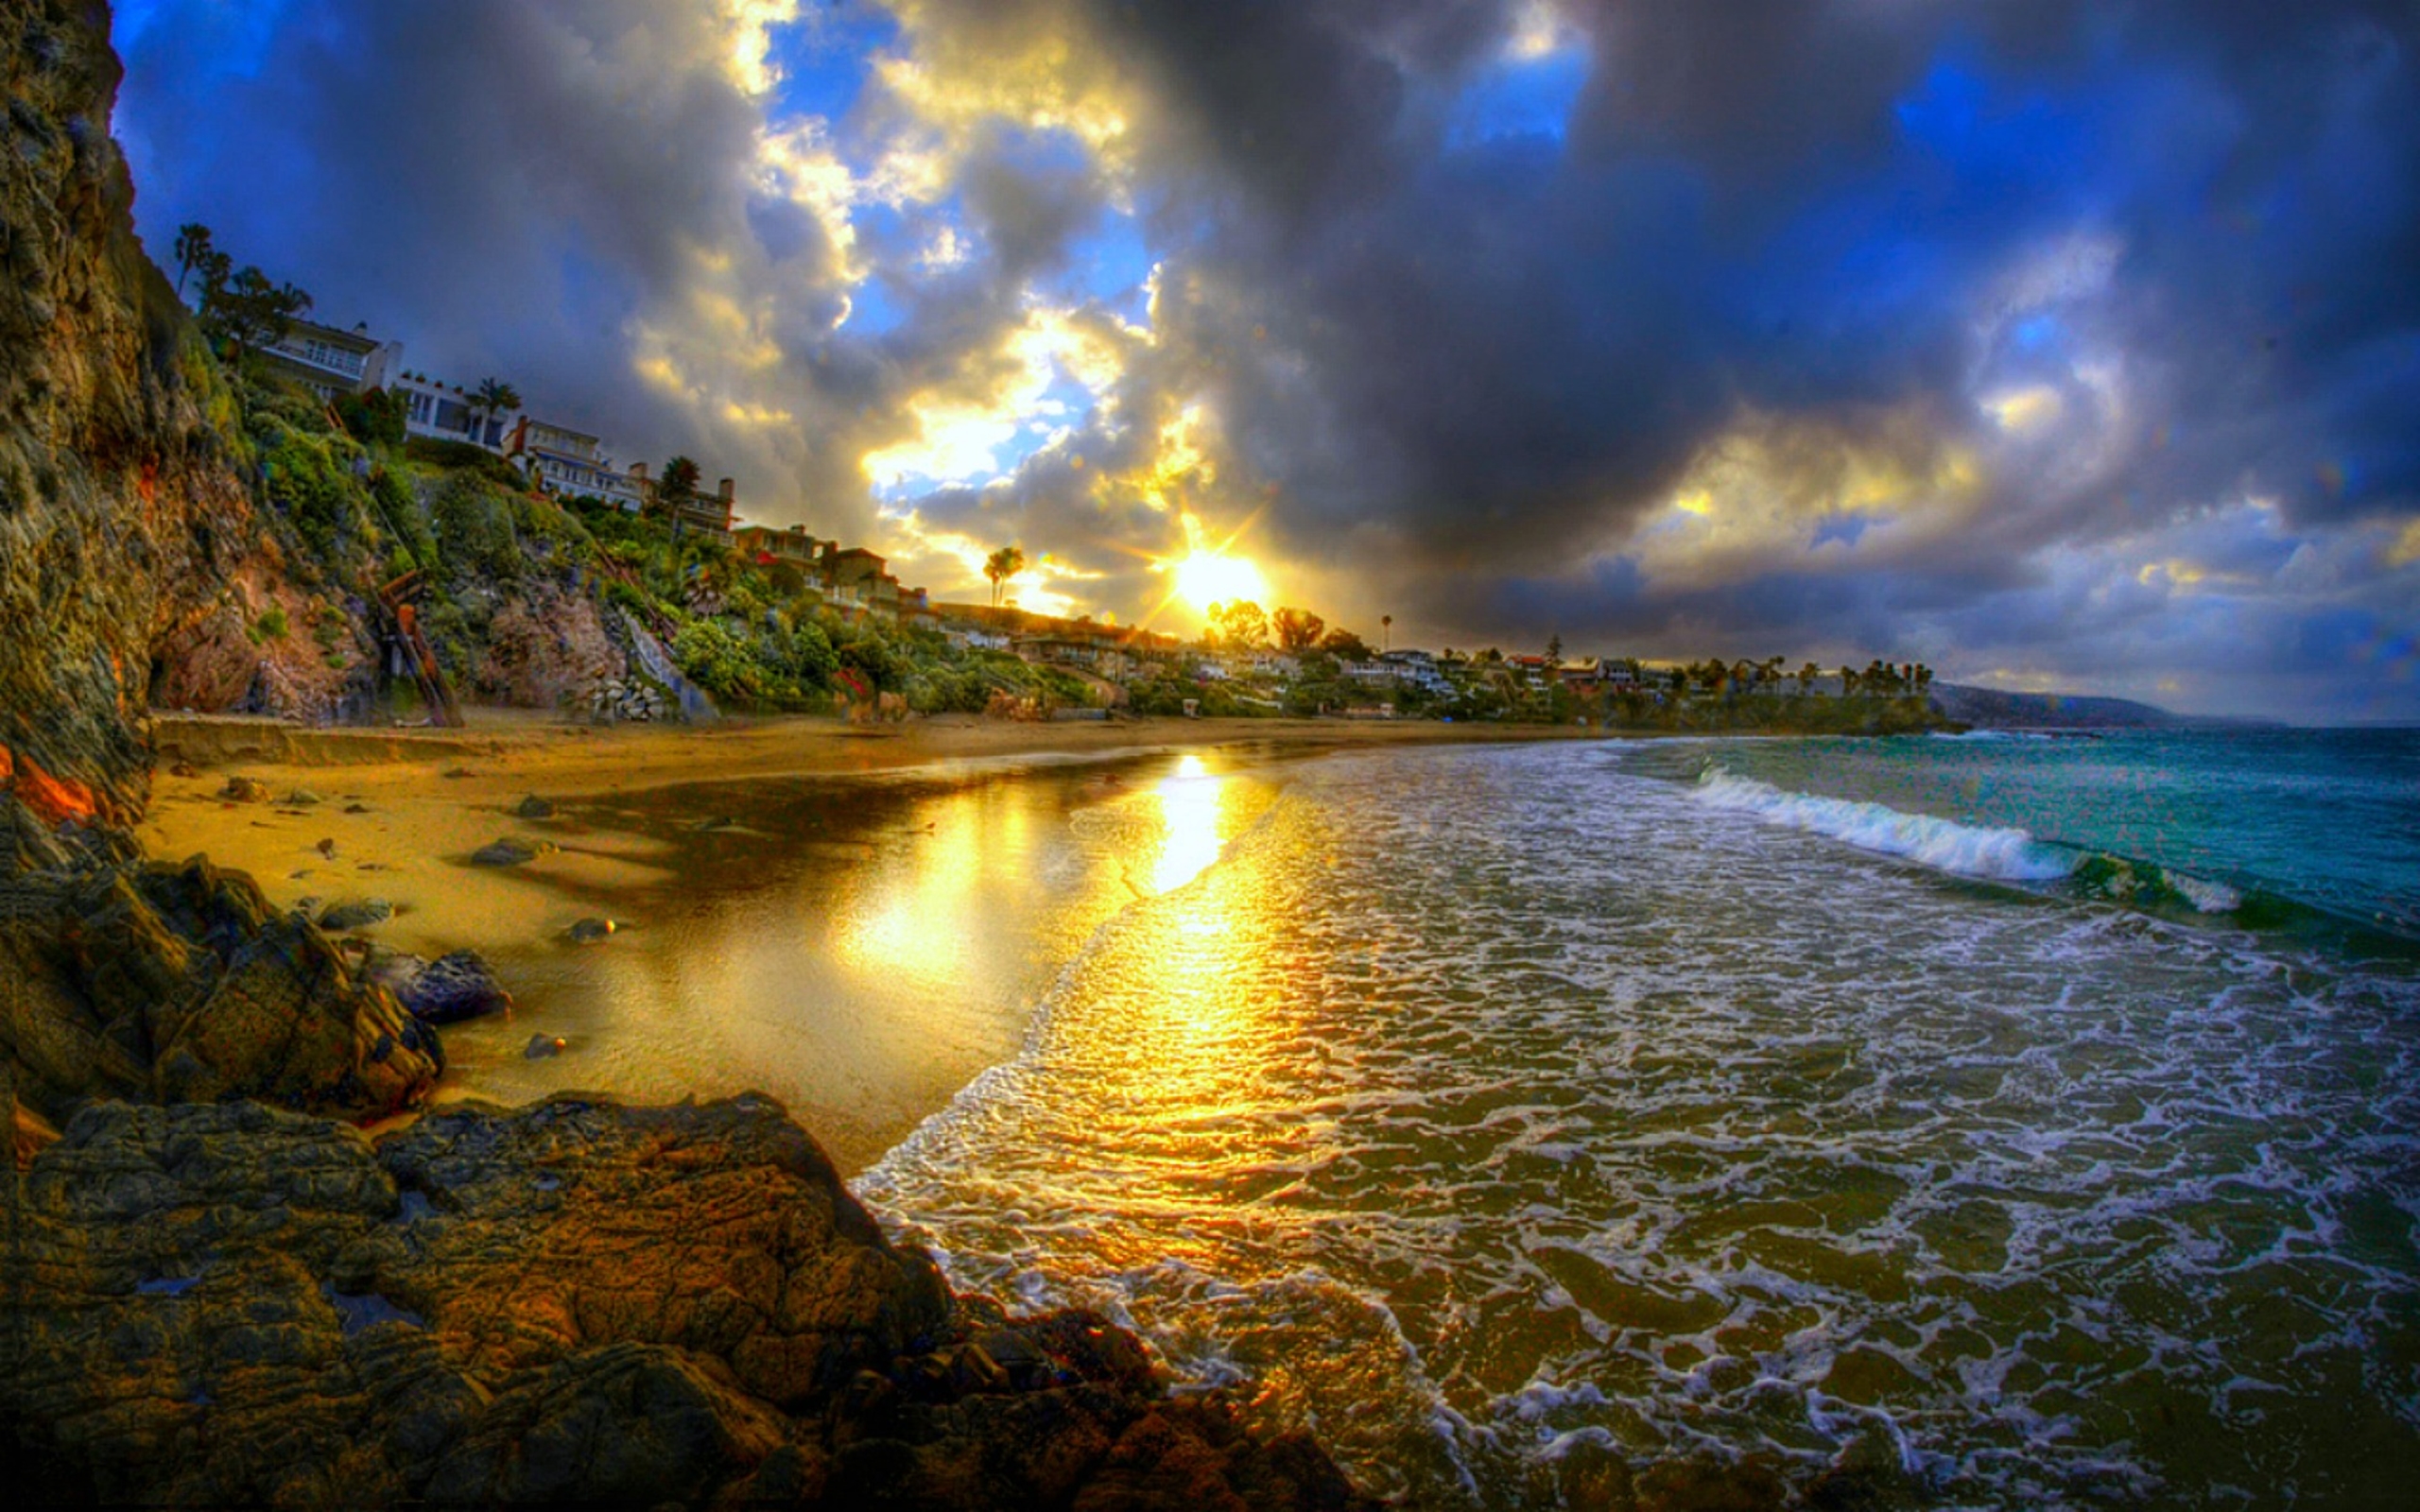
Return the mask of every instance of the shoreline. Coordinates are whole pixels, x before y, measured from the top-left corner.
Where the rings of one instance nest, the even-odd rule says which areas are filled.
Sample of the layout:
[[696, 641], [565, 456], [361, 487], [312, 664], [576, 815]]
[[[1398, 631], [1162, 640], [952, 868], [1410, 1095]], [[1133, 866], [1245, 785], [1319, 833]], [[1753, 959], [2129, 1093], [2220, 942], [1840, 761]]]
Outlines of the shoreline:
[[[516, 1005], [444, 1028], [448, 1063], [428, 1104], [432, 1111], [475, 1099], [516, 1105], [578, 1088], [653, 1104], [765, 1090], [787, 1104], [853, 1175], [1021, 1042], [1033, 989], [1007, 966], [952, 984], [919, 970], [934, 940], [869, 971], [861, 944], [869, 889], [899, 885], [900, 848], [943, 844], [970, 857], [992, 824], [1021, 836], [1056, 829], [1056, 814], [1121, 797], [1180, 755], [1239, 775], [1345, 750], [1610, 738], [1580, 730], [1275, 720], [1184, 720], [1018, 725], [967, 718], [917, 721], [900, 734], [854, 731], [834, 720], [786, 719], [711, 727], [579, 727], [482, 710], [466, 731], [315, 730], [260, 720], [165, 717], [154, 723], [160, 761], [140, 839], [147, 853], [168, 863], [198, 854], [252, 878], [278, 912], [374, 899], [394, 910], [384, 921], [328, 934], [428, 958], [469, 949], [492, 964]], [[979, 913], [998, 958], [1020, 960], [1028, 943], [1103, 906], [994, 877]], [[915, 897], [878, 915], [882, 932], [953, 906], [962, 934], [972, 898]], [[744, 1005], [770, 991], [802, 1004], [777, 1040]], [[539, 850], [523, 866], [475, 865], [479, 848], [509, 837]], [[603, 944], [569, 943], [573, 924], [601, 917], [618, 927]], [[534, 1035], [564, 1043], [560, 1057], [527, 1054]], [[236, 777], [260, 785], [252, 801], [225, 796]], [[960, 885], [993, 865], [987, 855], [954, 871]], [[905, 981], [928, 988], [912, 1002], [896, 996]], [[542, 816], [519, 811], [530, 796], [551, 806]]]
[[[150, 804], [136, 833], [147, 853], [167, 862], [205, 853], [216, 865], [251, 874], [277, 907], [376, 895], [408, 906], [376, 932], [380, 945], [429, 954], [465, 948], [488, 954], [502, 944], [562, 929], [595, 907], [565, 913], [562, 894], [608, 903], [617, 895], [665, 883], [672, 848], [624, 824], [574, 831], [515, 812], [523, 799], [610, 805], [676, 789], [897, 777], [956, 782], [1016, 772], [1229, 749], [1255, 762], [1363, 748], [1620, 738], [1579, 730], [1293, 720], [1150, 720], [1018, 725], [957, 715], [913, 722], [897, 732], [855, 730], [834, 720], [796, 717], [717, 725], [590, 727], [548, 723], [509, 711], [475, 711], [470, 730], [316, 730], [262, 720], [159, 715], [152, 729], [158, 758]], [[473, 852], [505, 836], [561, 845], [536, 867], [471, 866]], [[264, 799], [240, 802], [225, 796], [236, 777], [260, 783]]]

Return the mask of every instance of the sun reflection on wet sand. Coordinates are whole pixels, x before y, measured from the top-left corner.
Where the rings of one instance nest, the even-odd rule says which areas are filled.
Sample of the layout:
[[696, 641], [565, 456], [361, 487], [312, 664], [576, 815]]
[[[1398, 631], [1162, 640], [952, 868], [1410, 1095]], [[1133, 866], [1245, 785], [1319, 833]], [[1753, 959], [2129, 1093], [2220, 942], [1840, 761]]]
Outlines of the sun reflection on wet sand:
[[1221, 821], [1227, 785], [1210, 775], [1201, 756], [1189, 754], [1183, 758], [1175, 773], [1158, 783], [1155, 790], [1166, 833], [1151, 874], [1154, 892], [1170, 892], [1189, 883], [1217, 859], [1226, 839]]
[[[1088, 1231], [1083, 1246], [1112, 1270], [1178, 1263], [1235, 1280], [1249, 1280], [1267, 1227], [1295, 1220], [1258, 1203], [1270, 1193], [1291, 1186], [1320, 1157], [1325, 1120], [1271, 1121], [1267, 1115], [1301, 1065], [1302, 1026], [1289, 924], [1306, 905], [1301, 890], [1320, 882], [1322, 837], [1300, 817], [1270, 831], [1270, 796], [1250, 780], [1190, 759], [1150, 790], [1158, 833], [1148, 873], [1155, 890], [1121, 914], [1056, 984], [1037, 1055], [1063, 1088], [1081, 1086], [1085, 1116], [1078, 1126], [1060, 1122], [1057, 1093], [1029, 1102], [1014, 1069], [984, 1094], [994, 1118], [1052, 1125], [1047, 1162], [971, 1174], [940, 1145], [958, 1134], [930, 1124], [907, 1149], [907, 1165], [953, 1164], [987, 1200], [1019, 1204], [1031, 1243], [1050, 1248], [1049, 1232], [1072, 1226]], [[1257, 864], [1245, 868], [1213, 865], [1248, 833]], [[1158, 1213], [1162, 1221], [1096, 1228], [1093, 1213]]]
[[[870, 1162], [982, 1072], [1013, 1057], [1051, 980], [1119, 910], [1193, 883], [1268, 803], [1274, 789], [1264, 775], [1218, 774], [1197, 755], [1182, 760], [1000, 774], [952, 784], [759, 784], [678, 790], [594, 816], [610, 833], [642, 825], [674, 851], [665, 883], [594, 900], [634, 925], [603, 947], [544, 946], [497, 959], [523, 991], [514, 1018], [456, 1026], [446, 1040], [457, 1069], [446, 1094], [518, 1101], [574, 1087], [658, 1101], [762, 1090], [785, 1101], [851, 1172]], [[562, 1057], [525, 1061], [521, 1052], [535, 1030], [571, 1041]], [[1218, 910], [1202, 910], [1196, 926], [1223, 928]]]

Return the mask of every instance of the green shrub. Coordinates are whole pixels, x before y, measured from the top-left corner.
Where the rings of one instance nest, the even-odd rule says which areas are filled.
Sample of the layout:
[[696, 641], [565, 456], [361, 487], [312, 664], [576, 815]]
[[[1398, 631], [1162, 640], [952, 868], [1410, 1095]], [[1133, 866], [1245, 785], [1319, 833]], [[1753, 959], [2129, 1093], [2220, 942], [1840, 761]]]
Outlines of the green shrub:
[[517, 577], [526, 563], [513, 527], [513, 511], [508, 496], [502, 496], [474, 473], [455, 472], [439, 484], [431, 500], [430, 513], [438, 545], [447, 564], [459, 568], [473, 568], [497, 578]]
[[273, 605], [259, 615], [253, 622], [251, 638], [254, 644], [284, 640], [289, 632], [289, 620], [283, 607]]
[[349, 393], [338, 396], [333, 405], [339, 422], [352, 437], [364, 443], [401, 447], [406, 438], [405, 401], [399, 396], [378, 387], [357, 395]]
[[582, 564], [595, 559], [598, 549], [595, 539], [581, 522], [553, 501], [516, 492], [510, 498], [516, 523], [524, 541], [536, 540], [549, 543], [559, 560]]
[[527, 482], [507, 460], [468, 442], [411, 436], [404, 444], [407, 459], [441, 471], [466, 472], [494, 485], [516, 491], [527, 489]]
[[649, 617], [654, 613], [654, 605], [642, 592], [622, 580], [610, 580], [605, 585], [602, 593], [606, 602], [643, 619]]
[[314, 556], [325, 563], [332, 559], [340, 541], [372, 533], [366, 508], [366, 491], [350, 468], [359, 450], [346, 439], [296, 427], [272, 412], [255, 412], [250, 428], [259, 447], [266, 488], [272, 505], [290, 521]]
[[767, 686], [766, 671], [746, 644], [715, 619], [695, 619], [676, 633], [671, 649], [674, 661], [684, 675], [716, 696], [754, 700], [765, 693]]
[[389, 562], [390, 577], [417, 568], [433, 569], [438, 565], [439, 554], [428, 513], [403, 473], [384, 467], [373, 470], [368, 492], [373, 508], [387, 534], [400, 543]]

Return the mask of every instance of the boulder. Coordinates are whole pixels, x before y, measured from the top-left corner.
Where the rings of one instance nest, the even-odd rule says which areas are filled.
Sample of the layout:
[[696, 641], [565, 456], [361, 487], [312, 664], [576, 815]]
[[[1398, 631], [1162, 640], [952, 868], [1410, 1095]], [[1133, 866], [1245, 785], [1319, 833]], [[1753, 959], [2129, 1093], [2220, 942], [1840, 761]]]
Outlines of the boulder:
[[521, 799], [511, 811], [515, 816], [527, 820], [543, 819], [552, 817], [555, 813], [555, 806], [549, 801], [535, 795], [529, 795]]
[[501, 868], [524, 865], [558, 849], [551, 842], [527, 840], [515, 836], [507, 836], [481, 847], [471, 857], [472, 863], [478, 866]]
[[1253, 1433], [1216, 1401], [1170, 1401], [1136, 1340], [1089, 1314], [1003, 1320], [994, 1308], [957, 1306], [925, 1255], [890, 1243], [813, 1142], [769, 1098], [649, 1109], [572, 1095], [523, 1108], [451, 1106], [373, 1143], [352, 1126], [242, 1103], [168, 1108], [93, 1103], [6, 1178], [0, 1273], [42, 1281], [0, 1288], [0, 1444], [10, 1445], [11, 1499], [156, 1505], [337, 1508], [519, 1503], [717, 1505], [1357, 1508], [1369, 1505], [1307, 1439]]
[[585, 944], [602, 941], [616, 932], [618, 925], [612, 919], [590, 917], [577, 920], [568, 929], [567, 936], [573, 942]]
[[510, 1009], [514, 1000], [481, 956], [470, 950], [451, 952], [432, 962], [418, 956], [401, 953], [378, 955], [371, 965], [371, 976], [389, 990], [410, 1016], [424, 1023], [442, 1024]]
[[195, 860], [179, 867], [123, 866], [101, 868], [24, 896], [0, 913], [0, 977], [12, 985], [0, 1000], [0, 1050], [23, 1103], [56, 1122], [89, 1096], [185, 1102], [253, 1097], [335, 1117], [375, 1118], [416, 1105], [427, 1095], [443, 1062], [434, 1033], [408, 1014], [389, 991], [362, 976], [308, 919], [274, 911], [251, 878]]
[[354, 930], [384, 922], [392, 918], [395, 911], [392, 902], [379, 897], [340, 902], [330, 906], [320, 915], [319, 923], [323, 930], [337, 931]]
[[220, 797], [229, 801], [256, 803], [268, 801], [271, 796], [267, 786], [254, 779], [237, 776], [231, 777], [221, 790]]

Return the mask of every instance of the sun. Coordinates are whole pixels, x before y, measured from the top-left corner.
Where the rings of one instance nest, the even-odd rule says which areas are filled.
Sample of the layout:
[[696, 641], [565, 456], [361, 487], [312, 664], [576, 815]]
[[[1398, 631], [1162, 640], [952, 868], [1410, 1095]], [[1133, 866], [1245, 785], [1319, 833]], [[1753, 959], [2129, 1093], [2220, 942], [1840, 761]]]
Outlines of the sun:
[[1195, 549], [1172, 564], [1176, 594], [1198, 611], [1206, 612], [1212, 604], [1240, 599], [1258, 601], [1268, 596], [1268, 582], [1255, 565], [1244, 558]]

